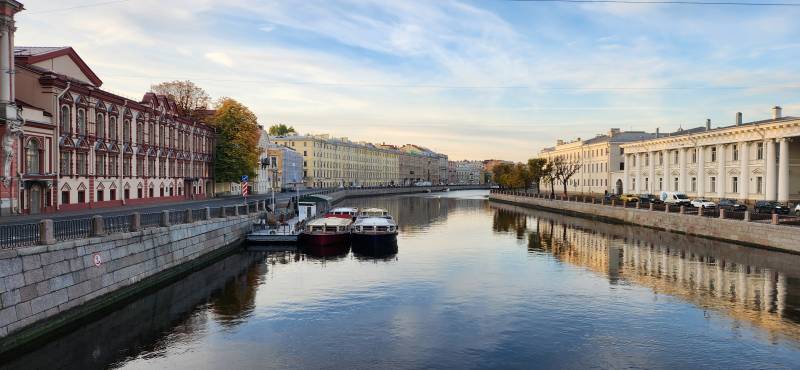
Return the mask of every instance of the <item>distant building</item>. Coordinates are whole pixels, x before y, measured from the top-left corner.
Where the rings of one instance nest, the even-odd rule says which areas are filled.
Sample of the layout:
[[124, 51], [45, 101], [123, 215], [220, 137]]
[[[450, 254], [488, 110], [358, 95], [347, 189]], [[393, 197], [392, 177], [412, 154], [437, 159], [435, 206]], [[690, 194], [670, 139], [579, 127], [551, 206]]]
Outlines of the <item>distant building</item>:
[[276, 191], [293, 190], [297, 188], [301, 189], [305, 187], [303, 176], [303, 156], [293, 149], [283, 145], [271, 144], [267, 150], [265, 170], [270, 173], [271, 185]]
[[257, 147], [259, 154], [259, 162], [257, 166], [256, 173], [257, 174], [255, 178], [250, 181], [252, 182], [251, 189], [252, 193], [259, 194], [269, 193], [273, 183], [272, 176], [272, 172], [268, 170], [267, 166], [264, 164], [269, 164], [269, 159], [267, 151], [269, 146], [270, 146], [269, 135], [267, 131], [263, 129], [263, 126], [259, 126], [260, 130], [259, 142], [258, 142]]
[[411, 155], [416, 156], [412, 159], [416, 166], [410, 167], [414, 173], [403, 173], [404, 179], [412, 184], [419, 181], [428, 182], [435, 185], [446, 183], [448, 176], [448, 159], [447, 155], [441, 154], [421, 146], [412, 144], [406, 144], [400, 148], [400, 150]]
[[[623, 155], [621, 145], [632, 142], [654, 138], [655, 134], [638, 131], [622, 131], [614, 127], [606, 134], [602, 134], [587, 140], [578, 139], [568, 142], [558, 140], [556, 146], [542, 149], [537, 157], [552, 160], [558, 157], [567, 162], [580, 164], [580, 169], [568, 182], [568, 192], [573, 193], [591, 194], [618, 193], [622, 191], [621, 183], [622, 171], [624, 167]], [[563, 184], [556, 182], [556, 191], [563, 189]]]
[[484, 165], [484, 161], [470, 161], [464, 160], [462, 161], [450, 161], [449, 169], [448, 183], [456, 185], [473, 185], [484, 184], [486, 180]]

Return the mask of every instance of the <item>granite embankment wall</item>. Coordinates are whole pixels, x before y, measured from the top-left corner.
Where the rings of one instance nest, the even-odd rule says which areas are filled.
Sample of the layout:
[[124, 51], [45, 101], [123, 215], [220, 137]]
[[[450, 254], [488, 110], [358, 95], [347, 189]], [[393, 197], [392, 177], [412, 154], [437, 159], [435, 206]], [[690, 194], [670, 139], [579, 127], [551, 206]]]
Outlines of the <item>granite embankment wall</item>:
[[170, 226], [158, 227], [43, 245], [0, 250], [0, 352], [6, 351], [133, 295], [145, 289], [191, 269], [205, 260], [221, 255], [239, 244], [250, 230], [259, 213], [254, 212], [247, 215], [229, 216]]
[[524, 196], [492, 193], [489, 200], [509, 203], [522, 206], [544, 209], [579, 216], [600, 219], [606, 221], [627, 223], [657, 229], [719, 240], [795, 253], [800, 253], [800, 227], [781, 225], [775, 225], [763, 222], [747, 222], [740, 220], [713, 218], [687, 214], [679, 214], [674, 209], [672, 213], [632, 208], [612, 207], [607, 205], [539, 198]]

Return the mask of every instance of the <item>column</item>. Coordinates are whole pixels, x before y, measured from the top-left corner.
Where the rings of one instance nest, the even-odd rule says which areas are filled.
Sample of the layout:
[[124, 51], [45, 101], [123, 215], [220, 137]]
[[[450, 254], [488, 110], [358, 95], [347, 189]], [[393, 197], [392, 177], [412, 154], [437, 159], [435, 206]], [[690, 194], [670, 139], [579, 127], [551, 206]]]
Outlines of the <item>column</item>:
[[782, 138], [779, 141], [780, 145], [779, 149], [780, 151], [778, 167], [778, 201], [785, 203], [789, 201], [789, 140]]
[[641, 172], [642, 166], [642, 157], [643, 157], [641, 153], [636, 153], [636, 185], [634, 189], [632, 189], [635, 194], [639, 194], [643, 188], [642, 176]]
[[3, 29], [0, 29], [0, 102], [6, 103], [11, 102], [11, 75], [10, 71], [11, 65], [11, 57], [10, 42], [11, 36], [10, 31], [10, 27], [14, 27], [7, 21], [2, 19], [0, 26]]
[[766, 150], [765, 165], [766, 169], [765, 193], [765, 200], [773, 201], [777, 200], [777, 185], [776, 162], [776, 158], [775, 141], [772, 139], [766, 139]]
[[726, 148], [725, 144], [718, 144], [717, 147], [718, 176], [717, 177], [717, 197], [721, 199], [725, 197], [726, 190], [726, 179], [727, 175], [725, 170], [726, 156]]
[[629, 177], [630, 161], [629, 159], [630, 155], [624, 152], [623, 156], [624, 162], [623, 167], [623, 193], [627, 193], [629, 189]]
[[698, 197], [705, 197], [705, 185], [704, 187], [705, 179], [705, 160], [704, 156], [705, 152], [705, 146], [696, 146], [697, 154], [697, 170], [696, 181], [697, 191], [696, 193]]
[[678, 192], [686, 192], [686, 185], [688, 181], [688, 176], [686, 156], [687, 148], [679, 148], [679, 169], [680, 175], [679, 173]]
[[665, 149], [662, 153], [664, 157], [663, 172], [663, 186], [662, 190], [666, 191], [675, 190], [677, 189], [672, 189], [672, 180], [671, 171], [670, 167], [672, 158], [670, 156], [670, 151]]
[[655, 166], [657, 154], [658, 152], [653, 151], [648, 153], [649, 159], [649, 185], [648, 194], [656, 194], [657, 181], [655, 177]]
[[738, 147], [739, 151], [740, 173], [738, 183], [739, 189], [739, 198], [744, 201], [748, 198], [750, 177], [749, 174], [749, 142], [741, 142]]

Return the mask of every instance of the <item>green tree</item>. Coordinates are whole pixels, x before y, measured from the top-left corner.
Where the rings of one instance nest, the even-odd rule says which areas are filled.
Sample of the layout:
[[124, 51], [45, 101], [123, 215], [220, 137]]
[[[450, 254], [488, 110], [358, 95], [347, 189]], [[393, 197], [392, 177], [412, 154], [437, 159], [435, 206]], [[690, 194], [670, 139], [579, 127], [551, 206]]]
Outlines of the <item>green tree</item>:
[[528, 160], [527, 164], [529, 168], [531, 177], [532, 179], [532, 183], [536, 184], [536, 189], [537, 193], [540, 192], [540, 185], [542, 178], [546, 175], [547, 165], [547, 160], [543, 158], [533, 158]]
[[215, 128], [217, 134], [215, 155], [214, 170], [216, 181], [221, 182], [238, 182], [243, 174], [254, 178], [258, 162], [259, 152], [257, 148], [260, 132], [255, 114], [242, 104], [232, 98], [223, 98], [216, 104], [216, 111], [210, 120], [210, 125]]
[[165, 82], [151, 86], [151, 91], [160, 95], [165, 95], [173, 98], [177, 106], [180, 115], [196, 119], [200, 118], [198, 111], [207, 109], [211, 100], [208, 94], [203, 89], [192, 82], [187, 80], [183, 81], [175, 80], [177, 81]]
[[510, 187], [509, 180], [509, 174], [513, 171], [513, 166], [508, 163], [502, 163], [495, 165], [492, 169], [494, 182], [503, 187]]
[[268, 131], [270, 136], [284, 136], [290, 134], [298, 134], [292, 126], [288, 126], [288, 127], [284, 124], [278, 124], [270, 126], [269, 131]]

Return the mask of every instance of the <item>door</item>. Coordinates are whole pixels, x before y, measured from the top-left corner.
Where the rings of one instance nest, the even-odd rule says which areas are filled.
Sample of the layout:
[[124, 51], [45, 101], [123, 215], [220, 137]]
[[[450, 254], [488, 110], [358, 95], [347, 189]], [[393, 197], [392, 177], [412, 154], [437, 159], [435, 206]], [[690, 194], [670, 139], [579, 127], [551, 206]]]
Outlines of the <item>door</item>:
[[41, 210], [42, 190], [40, 185], [32, 185], [29, 198], [30, 204], [30, 214], [40, 214]]
[[618, 179], [616, 182], [616, 193], [617, 195], [621, 195], [623, 192], [623, 185], [622, 180]]

